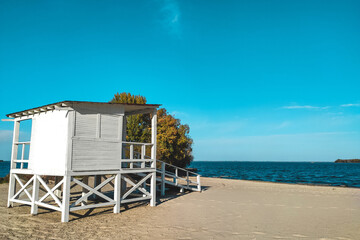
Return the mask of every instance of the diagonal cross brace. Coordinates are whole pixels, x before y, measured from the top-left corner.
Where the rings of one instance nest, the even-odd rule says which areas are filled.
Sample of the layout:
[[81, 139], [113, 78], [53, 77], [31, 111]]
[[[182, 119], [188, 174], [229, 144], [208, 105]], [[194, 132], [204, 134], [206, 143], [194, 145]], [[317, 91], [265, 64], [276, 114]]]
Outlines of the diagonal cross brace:
[[[145, 194], [145, 195], [150, 196], [150, 194], [147, 190], [142, 187], [138, 187], [139, 191], [140, 191]], [[125, 177], [122, 177], [126, 182], [133, 186], [137, 185], [136, 184], [132, 182], [129, 178]]]
[[21, 189], [11, 198], [14, 199], [15, 199], [23, 190], [31, 201], [32, 199], [32, 198], [28, 191], [27, 191], [26, 187], [33, 181], [34, 177], [34, 176], [24, 185], [17, 175], [15, 173], [14, 176], [16, 180], [17, 180], [21, 187]]
[[60, 201], [51, 190], [39, 175], [37, 175], [37, 178], [39, 181], [44, 187], [47, 191], [52, 197], [61, 209], [61, 207], [62, 205]]
[[[140, 187], [140, 185], [144, 182], [149, 178], [153, 175], [152, 174], [148, 174], [147, 176], [140, 180], [137, 184], [133, 185], [133, 183], [129, 180], [133, 186], [130, 190], [125, 193], [122, 198], [123, 200], [128, 196], [135, 190]], [[124, 177], [125, 182], [127, 178]]]
[[95, 194], [101, 197], [110, 202], [114, 200], [110, 198], [98, 191], [98, 190], [107, 184], [115, 178], [115, 176], [108, 178], [103, 182], [96, 187], [94, 188], [92, 188], [85, 184], [74, 178], [73, 181], [77, 184], [84, 188], [85, 188], [90, 192], [88, 192], [74, 203], [70, 206], [75, 206], [81, 203], [84, 199], [88, 198], [91, 194]]
[[[63, 183], [63, 178], [57, 185], [53, 187], [50, 191], [53, 192], [58, 188], [59, 188], [62, 183]], [[45, 198], [46, 200], [46, 196], [47, 198], [49, 194], [50, 196], [50, 192], [49, 191], [37, 202], [42, 202]]]
[[[108, 183], [113, 187], [115, 187], [115, 185], [111, 182]], [[108, 179], [105, 175], [103, 176], [104, 180], [107, 180]]]

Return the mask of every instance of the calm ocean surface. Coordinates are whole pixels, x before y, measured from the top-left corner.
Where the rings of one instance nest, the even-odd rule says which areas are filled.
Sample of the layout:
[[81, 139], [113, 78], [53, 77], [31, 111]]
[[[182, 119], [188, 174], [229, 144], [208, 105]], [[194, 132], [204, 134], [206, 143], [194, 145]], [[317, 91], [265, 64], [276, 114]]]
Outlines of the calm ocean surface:
[[321, 163], [299, 162], [210, 162], [194, 161], [190, 167], [197, 168], [199, 174], [205, 177], [216, 177], [232, 179], [252, 180], [289, 183], [308, 184], [321, 185], [338, 186], [355, 187], [360, 188], [360, 163]]
[[[216, 177], [232, 179], [254, 180], [274, 182], [293, 183], [308, 184], [323, 185], [338, 186], [355, 187], [360, 188], [360, 163], [321, 163], [299, 162], [206, 162], [201, 161], [197, 162], [194, 162], [189, 166], [198, 169], [198, 173], [205, 177]], [[5, 176], [9, 173], [10, 167], [10, 162], [0, 162], [0, 178]]]
[[10, 161], [3, 161], [5, 162], [0, 162], [0, 177], [3, 177], [7, 175], [10, 171]]

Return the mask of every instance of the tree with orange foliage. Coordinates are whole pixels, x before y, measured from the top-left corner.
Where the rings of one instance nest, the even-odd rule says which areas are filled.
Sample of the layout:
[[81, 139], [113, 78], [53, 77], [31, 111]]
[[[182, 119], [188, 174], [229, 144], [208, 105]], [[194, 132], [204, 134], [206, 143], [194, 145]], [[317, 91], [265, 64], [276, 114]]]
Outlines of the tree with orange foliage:
[[[158, 118], [157, 125], [157, 158], [170, 164], [180, 167], [185, 167], [190, 164], [193, 159], [192, 148], [193, 141], [189, 135], [190, 129], [187, 124], [181, 124], [181, 121], [167, 112], [165, 108], [162, 108], [157, 111]], [[144, 142], [150, 142], [151, 136], [151, 123], [149, 115], [145, 114], [137, 114], [139, 115], [127, 116], [127, 141]], [[139, 95], [135, 96], [124, 92], [115, 94], [111, 102], [122, 103], [146, 104], [146, 98]]]

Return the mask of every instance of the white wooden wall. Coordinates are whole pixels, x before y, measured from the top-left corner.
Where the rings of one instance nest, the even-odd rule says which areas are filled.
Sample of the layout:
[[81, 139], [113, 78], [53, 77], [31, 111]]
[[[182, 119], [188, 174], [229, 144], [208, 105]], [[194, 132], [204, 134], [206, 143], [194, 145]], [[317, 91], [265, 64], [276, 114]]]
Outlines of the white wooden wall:
[[54, 110], [34, 115], [32, 122], [32, 128], [29, 159], [29, 169], [33, 170], [35, 174], [46, 175], [64, 175], [65, 171], [67, 155], [68, 131], [68, 111], [64, 110]]
[[109, 170], [120, 169], [122, 130], [122, 123], [121, 119], [124, 114], [124, 109], [121, 107], [112, 105], [100, 108], [94, 105], [81, 104], [72, 107], [75, 109], [74, 130], [72, 141], [72, 170], [76, 171]]

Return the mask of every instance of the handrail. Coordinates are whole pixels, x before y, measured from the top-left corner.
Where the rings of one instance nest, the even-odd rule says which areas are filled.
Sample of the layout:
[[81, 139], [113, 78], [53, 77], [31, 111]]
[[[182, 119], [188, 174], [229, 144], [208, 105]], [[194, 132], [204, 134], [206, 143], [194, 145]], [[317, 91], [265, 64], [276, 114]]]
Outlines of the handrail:
[[130, 144], [137, 145], [144, 145], [149, 146], [154, 144], [150, 143], [146, 143], [134, 142], [130, 142], [122, 141], [123, 144], [127, 144], [132, 145]]
[[[182, 189], [187, 189], [201, 192], [201, 184], [200, 179], [201, 175], [197, 173], [188, 170], [165, 162], [160, 160], [156, 160], [157, 163], [158, 161], [161, 165], [161, 169], [156, 166], [156, 172], [161, 174], [161, 179], [157, 178], [157, 181], [160, 181], [161, 185], [161, 195], [164, 196], [165, 194], [165, 184], [176, 186]], [[145, 155], [145, 152], [142, 148], [142, 153], [138, 152], [133, 149], [131, 149], [132, 153], [132, 157], [137, 156], [135, 157], [140, 157], [140, 159], [130, 159], [133, 160], [139, 160], [143, 161], [147, 159], [151, 159], [149, 156]], [[186, 177], [180, 177], [178, 174], [179, 170], [184, 172], [186, 173]], [[175, 172], [167, 171], [166, 170], [166, 165], [173, 169], [175, 169]], [[164, 177], [169, 177], [174, 179], [174, 182], [167, 181]], [[193, 181], [189, 179], [190, 175], [196, 177], [197, 181]], [[179, 184], [179, 180], [181, 181], [185, 181], [187, 185]], [[195, 184], [195, 187], [194, 185], [190, 186], [190, 184]]]
[[[192, 174], [197, 176], [201, 176], [200, 174], [196, 173], [180, 167], [167, 163], [161, 160], [156, 159], [158, 160], [155, 161], [162, 163], [164, 163], [164, 164], [174, 168], [176, 168], [183, 171], [188, 172]], [[140, 155], [142, 153], [140, 153], [136, 151], [133, 152]], [[146, 155], [144, 155], [144, 157], [149, 159], [150, 157]]]
[[200, 174], [196, 173], [180, 167], [178, 167], [174, 165], [172, 165], [160, 160], [157, 160], [158, 162], [165, 163], [165, 165], [166, 165], [179, 169], [183, 171], [188, 172], [194, 175], [197, 175], [202, 176]]
[[29, 141], [27, 142], [14, 142], [14, 144], [19, 145], [24, 144], [28, 145], [32, 142]]

